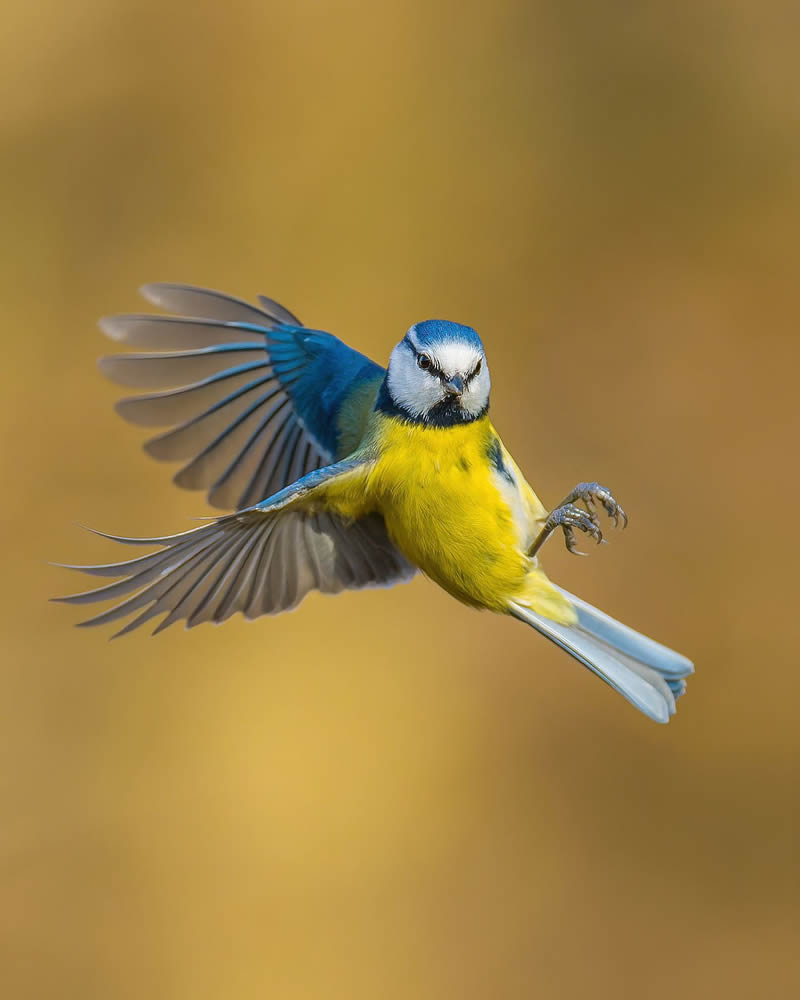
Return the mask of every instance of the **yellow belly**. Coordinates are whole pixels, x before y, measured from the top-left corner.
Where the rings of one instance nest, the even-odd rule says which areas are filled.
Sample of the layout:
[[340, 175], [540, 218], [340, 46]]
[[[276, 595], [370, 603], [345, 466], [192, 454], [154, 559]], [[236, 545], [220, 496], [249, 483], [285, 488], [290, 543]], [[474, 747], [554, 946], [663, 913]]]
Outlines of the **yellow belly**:
[[513, 510], [496, 484], [496, 473], [487, 456], [494, 434], [488, 418], [461, 426], [442, 428], [427, 428], [382, 418], [378, 431], [379, 457], [369, 474], [368, 492], [374, 496], [386, 522], [390, 537], [407, 558], [448, 592], [465, 603], [498, 611], [505, 610], [509, 599], [525, 590], [530, 563], [521, 547], [525, 526], [515, 522]]
[[[344, 517], [356, 519], [376, 510], [383, 515], [390, 538], [406, 558], [457, 599], [469, 605], [506, 613], [511, 600], [562, 623], [575, 622], [575, 611], [566, 599], [553, 587], [535, 560], [528, 559], [527, 550], [547, 514], [501, 443], [487, 417], [461, 426], [435, 428], [406, 423], [374, 413], [363, 449], [370, 459], [357, 471], [326, 491], [326, 501]], [[498, 471], [493, 451], [500, 450], [505, 475]]]

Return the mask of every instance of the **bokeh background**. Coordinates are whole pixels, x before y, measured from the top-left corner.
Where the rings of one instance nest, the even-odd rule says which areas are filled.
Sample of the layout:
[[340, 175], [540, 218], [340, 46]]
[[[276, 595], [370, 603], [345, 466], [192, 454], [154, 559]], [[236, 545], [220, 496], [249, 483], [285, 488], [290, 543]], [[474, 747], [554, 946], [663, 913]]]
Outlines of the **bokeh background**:
[[[0, 662], [0, 983], [7, 998], [523, 998], [789, 997], [800, 991], [799, 628], [796, 543], [800, 96], [797, 5], [786, 0], [659, 2], [294, 2], [180, 0], [5, 0], [0, 51], [2, 365], [0, 369], [3, 564]], [[477, 326], [493, 368], [495, 424], [547, 504], [585, 477], [610, 483], [632, 516], [629, 530], [581, 561], [553, 542], [544, 557], [551, 576], [610, 612], [693, 656], [699, 669], [672, 725], [658, 728], [522, 625], [466, 610], [421, 578], [403, 589], [310, 599], [291, 616], [108, 643], [103, 632], [73, 630], [77, 611], [45, 600], [83, 583], [44, 561], [99, 561], [118, 553], [74, 522], [134, 535], [179, 530], [207, 511], [202, 495], [181, 493], [138, 448], [144, 434], [118, 420], [93, 360], [108, 347], [94, 325], [99, 314], [140, 309], [135, 288], [148, 279], [203, 283], [249, 297], [263, 291], [382, 361], [412, 321], [439, 315]]]

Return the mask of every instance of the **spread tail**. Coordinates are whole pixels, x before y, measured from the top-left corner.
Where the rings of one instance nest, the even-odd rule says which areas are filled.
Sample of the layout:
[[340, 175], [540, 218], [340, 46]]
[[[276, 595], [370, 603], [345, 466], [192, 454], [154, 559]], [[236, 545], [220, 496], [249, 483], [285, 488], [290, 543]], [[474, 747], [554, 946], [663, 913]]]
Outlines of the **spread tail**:
[[648, 717], [659, 723], [666, 723], [675, 711], [675, 700], [685, 691], [685, 678], [694, 671], [693, 664], [685, 657], [624, 625], [561, 588], [555, 588], [573, 605], [577, 618], [576, 624], [562, 624], [544, 617], [513, 601], [509, 610], [512, 615], [530, 625], [595, 673]]

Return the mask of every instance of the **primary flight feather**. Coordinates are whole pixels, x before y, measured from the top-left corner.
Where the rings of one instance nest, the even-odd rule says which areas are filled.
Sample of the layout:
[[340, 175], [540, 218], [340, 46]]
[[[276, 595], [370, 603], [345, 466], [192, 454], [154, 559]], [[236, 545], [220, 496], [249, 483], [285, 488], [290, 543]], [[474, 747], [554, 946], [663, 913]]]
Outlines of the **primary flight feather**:
[[156, 551], [124, 562], [70, 568], [117, 581], [58, 601], [82, 605], [113, 599], [118, 603], [81, 624], [96, 625], [127, 619], [117, 636], [162, 615], [155, 632], [183, 619], [188, 628], [205, 621], [222, 622], [240, 610], [248, 619], [294, 608], [311, 589], [327, 593], [406, 581], [419, 569], [464, 604], [518, 617], [564, 649], [656, 722], [667, 722], [693, 668], [690, 660], [618, 622], [551, 583], [539, 565], [538, 549], [558, 527], [573, 552], [577, 530], [599, 541], [598, 505], [617, 524], [628, 520], [610, 492], [597, 483], [581, 483], [550, 513], [532, 491], [489, 420], [490, 377], [482, 342], [472, 327], [434, 319], [413, 325], [393, 351], [386, 371], [327, 332], [306, 329], [286, 308], [263, 296], [257, 306], [212, 290], [176, 284], [150, 284], [141, 289], [145, 299], [173, 315], [128, 314], [101, 319], [101, 329], [115, 341], [146, 350], [102, 358], [99, 368], [116, 383], [152, 391], [120, 400], [117, 412], [135, 424], [164, 428], [144, 446], [155, 459], [184, 462], [174, 480], [185, 488], [206, 490], [210, 504], [237, 511], [179, 534], [144, 539], [107, 536], [123, 544], [158, 547]]

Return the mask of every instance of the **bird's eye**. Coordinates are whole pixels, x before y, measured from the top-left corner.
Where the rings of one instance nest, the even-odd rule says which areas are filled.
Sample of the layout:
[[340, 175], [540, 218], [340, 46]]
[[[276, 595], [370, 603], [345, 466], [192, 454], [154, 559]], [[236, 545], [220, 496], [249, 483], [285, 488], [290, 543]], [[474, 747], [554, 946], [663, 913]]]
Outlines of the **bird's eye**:
[[420, 369], [427, 370], [431, 368], [431, 360], [429, 356], [425, 354], [419, 354], [417, 357], [417, 363]]
[[472, 377], [476, 376], [480, 373], [482, 366], [482, 361], [483, 360], [479, 359], [472, 373]]

